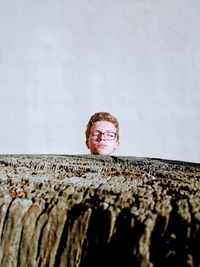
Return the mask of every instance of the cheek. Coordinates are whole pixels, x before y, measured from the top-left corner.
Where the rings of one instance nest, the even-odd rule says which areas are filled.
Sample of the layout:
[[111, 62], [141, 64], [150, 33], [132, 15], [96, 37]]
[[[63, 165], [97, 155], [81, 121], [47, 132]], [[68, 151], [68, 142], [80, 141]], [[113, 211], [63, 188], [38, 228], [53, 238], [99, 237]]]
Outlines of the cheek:
[[88, 139], [87, 146], [89, 149], [95, 146], [96, 145], [95, 141], [91, 140], [89, 140]]
[[111, 151], [113, 151], [118, 147], [118, 143], [116, 142], [111, 143], [109, 144], [107, 149]]

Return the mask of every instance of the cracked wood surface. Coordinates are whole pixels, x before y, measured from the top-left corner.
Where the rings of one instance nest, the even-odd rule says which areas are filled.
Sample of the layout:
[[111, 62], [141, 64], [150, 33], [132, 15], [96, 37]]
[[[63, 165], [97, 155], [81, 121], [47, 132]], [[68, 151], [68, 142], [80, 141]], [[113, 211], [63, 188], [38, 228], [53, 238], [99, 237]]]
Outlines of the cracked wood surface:
[[127, 267], [131, 266], [168, 267], [195, 267], [200, 265], [200, 164], [168, 160], [130, 157], [75, 155], [0, 155], [0, 266], [6, 267], [15, 266], [25, 267], [50, 266], [61, 267], [65, 266], [88, 267], [120, 266]]

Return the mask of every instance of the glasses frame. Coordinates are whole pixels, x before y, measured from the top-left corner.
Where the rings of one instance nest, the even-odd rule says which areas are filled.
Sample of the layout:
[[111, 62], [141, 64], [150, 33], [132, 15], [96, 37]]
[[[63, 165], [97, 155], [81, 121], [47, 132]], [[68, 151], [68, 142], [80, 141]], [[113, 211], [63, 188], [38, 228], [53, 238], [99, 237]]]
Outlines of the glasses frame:
[[[117, 133], [115, 132], [104, 132], [98, 131], [94, 131], [91, 133], [90, 134], [89, 138], [93, 140], [97, 140], [102, 137], [102, 135], [104, 136], [105, 140], [110, 141], [112, 141], [116, 139], [117, 135]], [[109, 134], [107, 135], [111, 134], [115, 135], [111, 138], [107, 138], [109, 137], [105, 135]], [[95, 136], [91, 136], [94, 135], [95, 132], [96, 134]]]

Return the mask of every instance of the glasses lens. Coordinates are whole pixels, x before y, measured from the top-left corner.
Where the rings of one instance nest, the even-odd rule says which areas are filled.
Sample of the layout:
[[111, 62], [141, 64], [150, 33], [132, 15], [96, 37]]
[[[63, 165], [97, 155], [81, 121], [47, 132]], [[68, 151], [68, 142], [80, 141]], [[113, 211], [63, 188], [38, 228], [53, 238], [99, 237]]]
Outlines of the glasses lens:
[[105, 139], [108, 140], [114, 140], [116, 136], [116, 134], [114, 133], [108, 132], [110, 133], [104, 133]]
[[99, 138], [99, 132], [92, 132], [91, 134], [91, 138], [94, 139], [94, 140]]

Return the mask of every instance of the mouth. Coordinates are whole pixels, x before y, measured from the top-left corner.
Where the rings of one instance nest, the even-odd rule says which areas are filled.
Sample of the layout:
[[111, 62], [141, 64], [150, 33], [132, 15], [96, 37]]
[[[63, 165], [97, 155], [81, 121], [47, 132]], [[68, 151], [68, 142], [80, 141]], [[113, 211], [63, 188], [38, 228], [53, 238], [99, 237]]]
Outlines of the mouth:
[[98, 147], [101, 148], [106, 148], [108, 146], [104, 144], [99, 144]]

